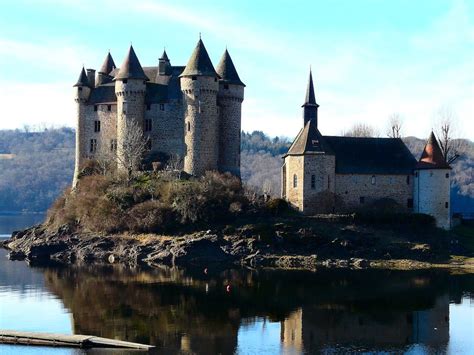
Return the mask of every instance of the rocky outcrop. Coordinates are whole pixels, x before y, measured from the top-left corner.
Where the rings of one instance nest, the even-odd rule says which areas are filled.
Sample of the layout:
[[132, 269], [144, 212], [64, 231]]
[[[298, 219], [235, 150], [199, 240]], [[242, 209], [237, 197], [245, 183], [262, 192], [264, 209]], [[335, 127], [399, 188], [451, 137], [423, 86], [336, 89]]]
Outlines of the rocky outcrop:
[[151, 266], [166, 265], [218, 265], [239, 264], [251, 267], [262, 266], [289, 269], [295, 268], [314, 269], [318, 267], [364, 268], [371, 267], [393, 268], [402, 267], [420, 268], [429, 265], [446, 265], [449, 261], [450, 245], [455, 245], [446, 236], [442, 239], [438, 236], [424, 237], [423, 244], [411, 234], [403, 235], [399, 232], [371, 229], [366, 227], [329, 224], [300, 226], [297, 221], [293, 223], [251, 224], [234, 227], [229, 226], [223, 229], [203, 231], [176, 236], [114, 234], [116, 235], [100, 235], [73, 230], [66, 225], [52, 232], [40, 224], [24, 231], [14, 233], [2, 246], [9, 250], [10, 259], [25, 260], [36, 265], [57, 262], [65, 264], [74, 263], [120, 263], [132, 266], [147, 264]]

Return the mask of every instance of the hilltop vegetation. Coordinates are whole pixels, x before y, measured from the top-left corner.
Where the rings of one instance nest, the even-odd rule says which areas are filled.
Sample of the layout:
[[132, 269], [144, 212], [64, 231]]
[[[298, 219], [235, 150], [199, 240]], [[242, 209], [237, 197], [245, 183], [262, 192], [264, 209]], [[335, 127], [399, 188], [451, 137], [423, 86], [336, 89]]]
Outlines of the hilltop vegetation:
[[[70, 128], [60, 128], [58, 129], [47, 129], [40, 132], [29, 132], [22, 130], [0, 130], [0, 212], [15, 211], [46, 211], [65, 188], [69, 186], [72, 180], [74, 161], [74, 130]], [[264, 192], [277, 197], [280, 192], [280, 168], [282, 163], [281, 156], [288, 148], [290, 143], [287, 139], [278, 137], [270, 138], [262, 132], [257, 131], [250, 133], [243, 132], [242, 137], [241, 170], [243, 182], [260, 193]], [[453, 165], [453, 188], [452, 201], [453, 211], [469, 210], [474, 213], [474, 143], [466, 141], [463, 154]], [[425, 141], [414, 137], [408, 137], [403, 139], [414, 155], [419, 157]]]

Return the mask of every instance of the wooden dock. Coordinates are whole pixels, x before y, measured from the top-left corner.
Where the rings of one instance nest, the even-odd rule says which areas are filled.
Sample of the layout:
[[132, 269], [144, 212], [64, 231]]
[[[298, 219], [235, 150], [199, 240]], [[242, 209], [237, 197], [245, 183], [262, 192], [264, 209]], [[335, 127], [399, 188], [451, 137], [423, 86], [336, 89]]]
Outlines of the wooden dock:
[[29, 345], [38, 346], [63, 347], [86, 348], [106, 348], [127, 349], [131, 349], [147, 351], [155, 347], [154, 346], [99, 337], [86, 335], [70, 335], [47, 333], [26, 332], [5, 330], [0, 330], [0, 343], [7, 344]]

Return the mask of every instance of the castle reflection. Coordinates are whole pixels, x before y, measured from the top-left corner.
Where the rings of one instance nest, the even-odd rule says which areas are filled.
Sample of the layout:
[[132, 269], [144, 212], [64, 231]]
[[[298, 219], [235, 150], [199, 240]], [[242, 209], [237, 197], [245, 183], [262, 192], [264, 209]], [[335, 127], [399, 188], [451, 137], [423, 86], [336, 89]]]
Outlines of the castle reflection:
[[248, 332], [239, 333], [239, 328], [245, 327], [259, 319], [280, 324], [279, 351], [291, 354], [318, 352], [324, 350], [364, 349], [368, 351], [404, 351], [412, 344], [420, 344], [443, 352], [449, 340], [449, 303], [460, 300], [464, 292], [474, 289], [474, 276], [468, 275], [457, 276], [438, 271], [397, 272], [375, 271], [327, 270], [318, 272], [226, 270], [187, 270], [166, 268], [149, 270], [128, 269], [117, 266], [85, 267], [51, 268], [44, 271], [47, 288], [59, 297], [72, 314], [74, 333], [89, 334], [157, 345], [156, 353], [233, 354], [239, 349], [239, 344], [254, 341], [260, 334]]

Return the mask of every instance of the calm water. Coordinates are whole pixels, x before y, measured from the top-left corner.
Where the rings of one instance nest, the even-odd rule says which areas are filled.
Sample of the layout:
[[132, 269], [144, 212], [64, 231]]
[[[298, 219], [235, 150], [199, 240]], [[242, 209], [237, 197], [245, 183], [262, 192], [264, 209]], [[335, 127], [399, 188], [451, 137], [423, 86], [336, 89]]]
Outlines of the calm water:
[[[157, 345], [157, 354], [195, 353], [200, 354], [246, 354], [379, 353], [435, 354], [442, 353], [474, 354], [474, 275], [453, 275], [440, 271], [395, 272], [379, 271], [355, 271], [341, 270], [310, 272], [259, 271], [238, 269], [228, 270], [208, 270], [207, 275], [200, 269], [133, 269], [117, 266], [101, 266], [30, 268], [26, 263], [7, 261], [5, 250], [0, 250], [0, 329], [89, 334]], [[86, 353], [79, 350], [0, 346], [0, 354], [18, 353], [25, 354], [73, 354]], [[2, 220], [9, 230], [18, 222]]]

